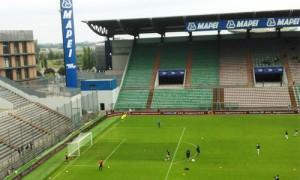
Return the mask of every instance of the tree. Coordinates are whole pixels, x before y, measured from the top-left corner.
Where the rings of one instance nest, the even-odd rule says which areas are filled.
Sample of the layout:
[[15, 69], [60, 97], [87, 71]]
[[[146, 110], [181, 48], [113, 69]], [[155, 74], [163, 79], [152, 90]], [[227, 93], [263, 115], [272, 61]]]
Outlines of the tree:
[[39, 63], [39, 58], [40, 50], [40, 46], [39, 46], [37, 41], [34, 41], [35, 51], [36, 63]]
[[65, 67], [60, 67], [58, 71], [57, 72], [59, 75], [64, 76], [65, 74]]
[[81, 57], [82, 67], [84, 70], [88, 69], [92, 69], [95, 65], [95, 50], [94, 50], [89, 47], [83, 47], [83, 55]]
[[40, 54], [40, 58], [38, 59], [40, 59], [41, 67], [44, 68], [48, 68], [47, 58], [46, 58], [44, 54]]
[[44, 75], [54, 75], [55, 73], [54, 69], [50, 68], [47, 68], [46, 70], [45, 68]]
[[37, 76], [42, 76], [41, 72], [39, 71], [37, 71]]
[[51, 60], [55, 59], [55, 55], [52, 49], [49, 49], [48, 58], [50, 60]]

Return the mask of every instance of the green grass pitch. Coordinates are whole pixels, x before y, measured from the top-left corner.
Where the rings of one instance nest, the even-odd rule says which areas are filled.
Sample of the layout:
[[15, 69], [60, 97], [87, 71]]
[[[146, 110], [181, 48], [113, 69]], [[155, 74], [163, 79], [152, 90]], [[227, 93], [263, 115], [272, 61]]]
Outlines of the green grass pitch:
[[[96, 133], [102, 123], [94, 129], [94, 145], [83, 149], [81, 156], [68, 162], [64, 162], [64, 152], [62, 152], [29, 175], [24, 179], [35, 179], [37, 175], [47, 173], [46, 179], [68, 180], [75, 179], [96, 179], [119, 180], [177, 180], [181, 179], [194, 180], [202, 179], [207, 180], [272, 180], [276, 174], [280, 174], [280, 179], [289, 180], [300, 180], [300, 136], [294, 137], [294, 130], [300, 127], [300, 116], [292, 115], [244, 115], [190, 116], [178, 116], [170, 115], [168, 116], [130, 116], [123, 120], [118, 120], [102, 133]], [[185, 153], [186, 149], [190, 149], [195, 162], [185, 160]], [[103, 170], [99, 172], [97, 162], [101, 159], [106, 159]], [[167, 149], [171, 152], [172, 160], [164, 161]], [[256, 152], [256, 142], [261, 144], [261, 153], [259, 157]], [[199, 143], [202, 153], [197, 158], [195, 147]], [[47, 171], [56, 163], [61, 164], [52, 171]], [[289, 133], [289, 139], [285, 140], [284, 133], [286, 129]], [[161, 123], [161, 129], [157, 125], [158, 119]], [[103, 123], [111, 121], [106, 119]], [[189, 167], [188, 171], [184, 170]]]

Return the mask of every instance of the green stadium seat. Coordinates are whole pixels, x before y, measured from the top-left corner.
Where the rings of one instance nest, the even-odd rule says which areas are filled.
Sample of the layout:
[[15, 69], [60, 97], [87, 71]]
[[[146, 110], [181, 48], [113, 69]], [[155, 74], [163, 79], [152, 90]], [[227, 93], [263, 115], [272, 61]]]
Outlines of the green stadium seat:
[[199, 109], [210, 109], [212, 106], [212, 90], [210, 89], [157, 89], [154, 91], [154, 95], [152, 103], [152, 108], [161, 108], [159, 109], [167, 108], [171, 108], [178, 109], [182, 108]]
[[216, 43], [214, 42], [201, 42], [201, 45], [200, 43], [196, 43], [192, 45], [193, 50], [192, 69], [191, 78], [192, 86], [203, 85], [214, 86], [219, 85], [219, 51]]

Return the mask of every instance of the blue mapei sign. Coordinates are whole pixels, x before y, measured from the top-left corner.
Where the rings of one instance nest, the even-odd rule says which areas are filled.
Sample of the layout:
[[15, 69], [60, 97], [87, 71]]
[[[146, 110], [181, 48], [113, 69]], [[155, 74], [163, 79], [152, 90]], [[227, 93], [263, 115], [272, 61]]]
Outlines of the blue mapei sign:
[[183, 76], [185, 73], [185, 71], [181, 69], [177, 70], [159, 70], [159, 77], [170, 77], [179, 76]]
[[217, 30], [221, 30], [242, 29], [263, 28], [272, 28], [287, 27], [291, 27], [300, 26], [300, 17], [284, 17], [280, 18], [266, 18], [244, 19], [238, 19], [226, 20], [212, 21], [194, 22], [190, 22], [186, 23], [186, 31], [192, 32], [193, 31], [200, 31]]
[[76, 88], [77, 86], [77, 76], [76, 55], [76, 51], [74, 33], [73, 9], [73, 5], [72, 0], [60, 0], [61, 6], [61, 15], [62, 27], [63, 41], [64, 55], [64, 59], [66, 71], [66, 86], [72, 88]]
[[258, 67], [260, 68], [255, 68], [255, 73], [258, 74], [282, 74], [283, 72], [283, 67], [260, 67], [262, 68]]

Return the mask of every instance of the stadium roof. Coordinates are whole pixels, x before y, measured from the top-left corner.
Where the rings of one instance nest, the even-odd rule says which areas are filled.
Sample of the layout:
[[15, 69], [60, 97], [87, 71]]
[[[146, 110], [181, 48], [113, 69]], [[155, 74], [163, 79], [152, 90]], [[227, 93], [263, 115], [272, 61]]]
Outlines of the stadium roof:
[[253, 12], [233, 13], [220, 14], [198, 15], [181, 16], [165, 17], [142, 18], [132, 19], [122, 19], [102, 20], [98, 20], [82, 21], [85, 23], [97, 34], [101, 36], [105, 36], [112, 37], [115, 35], [131, 35], [136, 36], [142, 33], [157, 33], [162, 34], [166, 32], [181, 32], [185, 31], [185, 24], [190, 21], [215, 21], [225, 19], [250, 18], [258, 18], [281, 17], [289, 17], [300, 16], [300, 9], [295, 10], [268, 11]]

